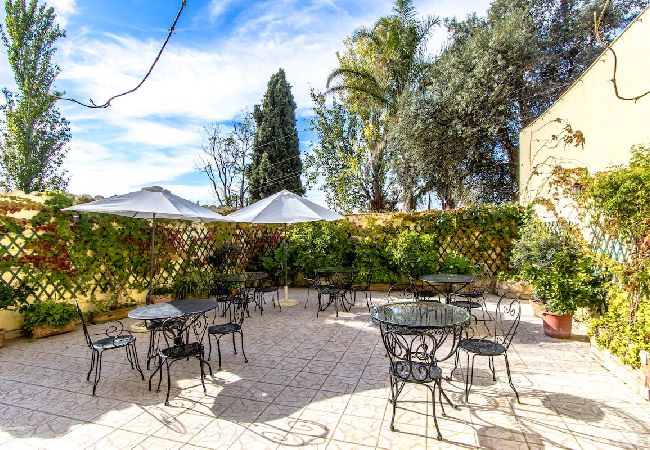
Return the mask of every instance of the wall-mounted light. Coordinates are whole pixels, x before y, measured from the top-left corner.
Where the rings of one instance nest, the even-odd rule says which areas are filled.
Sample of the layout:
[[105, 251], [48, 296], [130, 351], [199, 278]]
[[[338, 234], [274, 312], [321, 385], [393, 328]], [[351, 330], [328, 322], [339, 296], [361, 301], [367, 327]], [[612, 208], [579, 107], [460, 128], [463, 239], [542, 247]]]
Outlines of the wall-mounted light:
[[576, 197], [580, 196], [584, 188], [584, 185], [578, 181], [576, 181], [571, 185], [570, 192], [571, 196], [575, 198]]

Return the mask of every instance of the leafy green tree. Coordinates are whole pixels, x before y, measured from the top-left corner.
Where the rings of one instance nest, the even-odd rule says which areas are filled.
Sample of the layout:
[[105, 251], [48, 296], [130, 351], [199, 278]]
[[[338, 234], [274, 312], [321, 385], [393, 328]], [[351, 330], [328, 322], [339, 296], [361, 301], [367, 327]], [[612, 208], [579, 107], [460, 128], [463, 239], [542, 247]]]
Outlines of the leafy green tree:
[[256, 131], [253, 145], [252, 162], [249, 168], [249, 196], [251, 202], [257, 201], [281, 190], [286, 189], [300, 195], [306, 193], [301, 181], [302, 165], [300, 157], [295, 115], [296, 105], [283, 69], [280, 69], [277, 73], [271, 76], [262, 104], [255, 106], [253, 116], [256, 123]]
[[328, 104], [324, 95], [312, 92], [312, 99], [315, 104], [311, 126], [318, 136], [317, 142], [311, 144], [311, 150], [306, 159], [306, 172], [311, 183], [322, 180], [327, 202], [330, 207], [343, 212], [348, 213], [358, 210], [362, 211], [383, 209], [377, 202], [379, 196], [387, 209], [393, 209], [398, 200], [399, 191], [394, 188], [395, 183], [391, 182], [390, 162], [387, 151], [383, 153], [383, 158], [372, 154], [372, 148], [366, 137], [363, 120], [339, 102]]
[[[345, 41], [346, 49], [339, 57], [339, 67], [330, 73], [327, 82], [328, 92], [340, 94], [344, 106], [361, 121], [364, 139], [369, 148], [369, 160], [366, 166], [371, 168], [370, 172], [372, 176], [370, 210], [379, 211], [395, 208], [395, 202], [386, 197], [390, 189], [386, 184], [394, 177], [400, 180], [411, 173], [395, 173], [395, 166], [391, 163], [393, 154], [389, 146], [390, 132], [403, 96], [419, 87], [429, 61], [426, 55], [426, 42], [432, 28], [438, 20], [430, 17], [420, 20], [411, 0], [396, 0], [392, 14], [381, 18], [370, 28], [360, 27]], [[401, 190], [402, 201], [406, 209], [410, 209], [413, 203], [411, 190]], [[387, 172], [393, 172], [393, 177], [387, 176]], [[409, 183], [401, 183], [402, 189]]]
[[18, 189], [28, 192], [65, 188], [67, 184], [66, 174], [61, 168], [70, 138], [69, 122], [61, 116], [55, 105], [61, 94], [52, 87], [60, 69], [51, 61], [56, 50], [55, 44], [58, 39], [65, 36], [65, 32], [56, 23], [54, 9], [35, 0], [6, 0], [5, 5], [6, 25], [0, 28], [1, 36], [18, 90], [12, 93], [8, 88], [2, 89], [5, 99], [0, 162], [0, 169], [5, 189]]
[[[463, 20], [449, 19], [446, 23], [450, 36], [447, 46], [431, 66], [426, 76], [425, 90], [411, 92], [398, 113], [399, 118], [394, 140], [400, 142], [400, 154], [407, 167], [415, 168], [421, 179], [410, 178], [418, 194], [431, 189], [445, 207], [453, 207], [462, 202], [501, 202], [514, 197], [518, 175], [520, 130], [537, 117], [586, 69], [602, 50], [595, 40], [593, 30], [593, 14], [602, 8], [601, 2], [582, 0], [494, 0], [485, 18], [472, 15]], [[603, 34], [608, 41], [637, 14], [644, 1], [622, 0], [613, 3], [603, 24]]]

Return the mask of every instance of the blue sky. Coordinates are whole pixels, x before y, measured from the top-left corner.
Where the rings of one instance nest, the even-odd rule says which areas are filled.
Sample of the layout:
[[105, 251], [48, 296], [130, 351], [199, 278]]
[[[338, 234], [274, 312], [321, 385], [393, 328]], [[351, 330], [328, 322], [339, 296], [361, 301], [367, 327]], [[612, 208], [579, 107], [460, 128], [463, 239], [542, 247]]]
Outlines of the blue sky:
[[[390, 12], [393, 1], [383, 0], [340, 1], [336, 0], [188, 0], [175, 34], [152, 75], [139, 91], [115, 101], [109, 109], [91, 110], [63, 101], [58, 105], [62, 113], [71, 123], [72, 139], [65, 164], [70, 176], [69, 190], [75, 194], [108, 195], [121, 194], [154, 184], [161, 185], [186, 198], [208, 203], [214, 202], [207, 179], [195, 169], [200, 149], [203, 127], [215, 121], [228, 123], [239, 116], [242, 110], [260, 102], [269, 77], [281, 67], [285, 69], [298, 106], [298, 125], [302, 152], [307, 152], [312, 133], [307, 130], [312, 105], [309, 96], [309, 88], [324, 89], [326, 76], [336, 65], [336, 51], [342, 48], [343, 39], [360, 25], [372, 25], [377, 18]], [[60, 41], [56, 59], [61, 69], [57, 84], [67, 95], [83, 101], [91, 98], [98, 103], [137, 84], [153, 60], [180, 5], [180, 0], [49, 0], [68, 36]], [[462, 16], [472, 12], [484, 14], [489, 0], [414, 0], [420, 15]], [[0, 64], [0, 86], [13, 87], [12, 75], [3, 52]], [[430, 39], [429, 50], [436, 52], [445, 40], [444, 30], [439, 28]], [[322, 203], [324, 196], [315, 187], [307, 196]]]

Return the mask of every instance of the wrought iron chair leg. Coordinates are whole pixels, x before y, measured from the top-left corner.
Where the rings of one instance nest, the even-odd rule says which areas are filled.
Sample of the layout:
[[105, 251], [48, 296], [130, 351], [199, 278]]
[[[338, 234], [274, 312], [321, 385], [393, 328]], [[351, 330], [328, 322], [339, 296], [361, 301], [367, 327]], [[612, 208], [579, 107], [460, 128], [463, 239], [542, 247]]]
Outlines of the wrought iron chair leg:
[[514, 392], [516, 396], [518, 404], [520, 401], [518, 393], [514, 386], [513, 382], [512, 381], [511, 375], [508, 358], [507, 355], [507, 351], [504, 355], [506, 365], [506, 369], [509, 383], [510, 386]]
[[221, 370], [221, 361], [222, 359], [220, 349], [220, 337], [222, 336], [218, 336], [216, 340], [218, 353], [218, 356], [219, 370]]
[[[277, 304], [280, 312], [281, 310], [282, 312], [282, 306], [280, 302], [279, 292], [279, 288], [277, 291], [276, 289], [276, 296]], [[305, 302], [305, 306], [306, 308], [306, 304]]]
[[202, 387], [203, 385], [204, 394], [207, 395], [207, 390], [206, 388], [204, 378], [205, 380], [205, 373], [203, 365], [203, 359], [199, 356], [197, 359], [199, 360], [200, 368], [200, 372]]
[[[442, 400], [443, 392], [442, 385], [442, 381], [440, 378], [437, 382], [438, 386], [438, 398], [441, 408], [443, 418], [444, 417], [446, 417], [446, 413], [444, 407], [444, 405]], [[449, 400], [445, 394], [445, 397], [448, 402]], [[435, 390], [434, 388], [434, 392], [435, 394]]]
[[495, 370], [494, 361], [492, 356], [490, 356], [488, 361], [489, 363], [489, 367], [492, 373], [493, 379], [493, 381], [496, 381], [496, 374]]
[[137, 354], [137, 349], [135, 345], [135, 342], [132, 343], [128, 345], [132, 345], [132, 354], [134, 359], [135, 367], [139, 372], [143, 381], [144, 381], [144, 375], [142, 370], [139, 364], [139, 362]]
[[396, 413], [397, 395], [398, 395], [396, 391], [395, 381], [392, 375], [391, 376], [391, 390], [393, 394], [392, 403], [392, 414], [390, 428], [391, 431], [395, 431], [394, 422], [395, 417]]
[[[167, 377], [167, 391], [165, 405], [169, 407], [169, 399], [171, 387], [170, 366], [172, 362], [166, 361]], [[162, 370], [161, 372], [161, 379], [162, 377]]]
[[95, 367], [96, 361], [96, 351], [93, 349], [91, 353], [91, 366], [88, 372], [87, 376], [87, 380], [89, 383], [90, 379], [90, 375]]
[[[244, 357], [245, 363], [248, 363], [247, 357], [246, 357], [244, 349], [243, 332], [244, 331], [240, 331], [240, 337], [242, 353]], [[234, 333], [233, 336], [234, 338]]]
[[211, 343], [211, 338], [212, 336], [209, 332], [208, 335], [208, 341], [209, 347], [208, 356], [207, 360], [209, 361], [211, 358], [211, 352], [212, 348]]
[[321, 304], [322, 300], [322, 296], [320, 292], [317, 294], [318, 302], [317, 313], [317, 317], [319, 316], [319, 312], [322, 311]]
[[208, 362], [203, 359], [203, 363], [207, 365], [209, 370], [210, 376], [213, 377], [214, 377], [213, 372], [211, 366]]
[[[471, 368], [469, 371], [469, 384], [468, 386], [466, 382], [466, 401], [468, 401], [469, 393], [471, 388], [473, 384], [473, 380], [474, 372], [473, 374], [476, 354], [475, 354], [473, 355], [472, 356], [471, 364]], [[468, 364], [469, 362], [469, 352], [468, 354]]]
[[151, 374], [149, 378], [149, 391], [151, 391], [151, 382], [153, 378], [157, 372], [160, 368], [160, 366], [157, 366], [155, 370]]
[[97, 354], [95, 366], [95, 374], [93, 387], [92, 396], [95, 396], [96, 392], [96, 388], [101, 376], [101, 362], [102, 352], [98, 350]]
[[162, 381], [163, 363], [164, 362], [166, 365], [166, 360], [163, 361], [163, 360], [161, 356], [160, 358], [159, 365], [160, 366], [159, 375], [159, 381], [157, 387], [156, 392], [160, 392], [160, 388]]
[[237, 354], [237, 352], [235, 338], [235, 334], [234, 332], [230, 335], [232, 335], [232, 340], [234, 352], [234, 354]]
[[435, 391], [435, 385], [434, 383], [434, 387], [428, 386], [430, 389], [432, 393], [432, 407], [434, 423], [437, 433], [437, 438], [438, 440], [442, 440], [442, 436], [439, 428], [437, 419], [436, 414], [436, 409], [435, 404], [436, 406]]
[[[442, 385], [440, 380], [440, 392], [441, 394], [450, 406], [454, 409], [459, 409], [459, 406], [454, 404], [447, 395], [445, 391], [442, 389]], [[441, 399], [441, 403], [442, 405], [442, 401]]]
[[468, 351], [467, 353], [467, 360], [465, 378], [465, 385], [466, 403], [468, 400], [469, 390], [470, 386], [469, 381], [471, 368], [470, 370], [470, 355]]

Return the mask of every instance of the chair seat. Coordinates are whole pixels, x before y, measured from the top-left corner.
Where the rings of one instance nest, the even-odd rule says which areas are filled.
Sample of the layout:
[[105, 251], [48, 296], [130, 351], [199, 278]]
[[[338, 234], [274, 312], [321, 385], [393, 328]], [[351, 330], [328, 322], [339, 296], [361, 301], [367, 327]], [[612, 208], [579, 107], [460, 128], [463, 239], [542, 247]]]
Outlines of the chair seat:
[[258, 292], [267, 293], [279, 291], [277, 286], [268, 286], [266, 287], [259, 287], [255, 289], [257, 293]]
[[160, 350], [161, 355], [167, 358], [183, 358], [197, 355], [203, 353], [203, 345], [198, 342], [191, 342], [191, 343], [179, 345], [176, 345], [172, 347], [165, 348]]
[[501, 344], [490, 340], [480, 339], [462, 339], [459, 345], [459, 348], [465, 351], [483, 356], [495, 356], [503, 354], [506, 352], [506, 348]]
[[135, 341], [135, 337], [130, 335], [121, 335], [116, 337], [108, 337], [100, 339], [96, 341], [92, 344], [93, 349], [100, 350], [104, 350], [118, 348], [123, 347]]
[[324, 288], [319, 288], [319, 292], [322, 296], [322, 294], [329, 295], [337, 295], [343, 290], [342, 288], [330, 287], [322, 287]]
[[208, 329], [208, 333], [213, 334], [218, 334], [222, 335], [229, 334], [240, 331], [241, 329], [241, 325], [234, 323], [228, 323], [224, 324], [211, 325]]
[[415, 362], [398, 361], [390, 363], [390, 374], [403, 381], [412, 381], [420, 383], [427, 383], [439, 380], [442, 376], [442, 370], [437, 366], [424, 362]]
[[484, 293], [481, 291], [462, 291], [457, 294], [457, 295], [462, 297], [469, 298], [479, 298], [484, 296]]
[[453, 306], [455, 306], [466, 309], [477, 309], [482, 307], [481, 303], [469, 300], [457, 300], [459, 301], [454, 301], [450, 303]]

